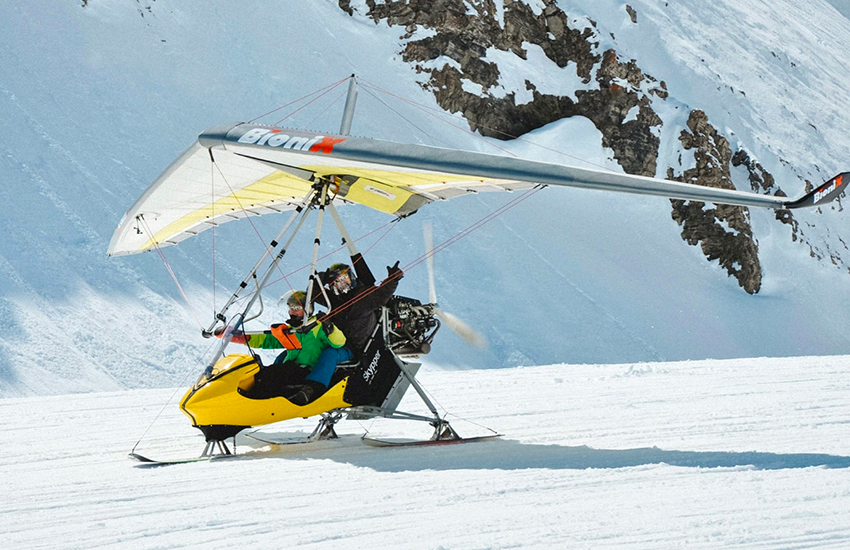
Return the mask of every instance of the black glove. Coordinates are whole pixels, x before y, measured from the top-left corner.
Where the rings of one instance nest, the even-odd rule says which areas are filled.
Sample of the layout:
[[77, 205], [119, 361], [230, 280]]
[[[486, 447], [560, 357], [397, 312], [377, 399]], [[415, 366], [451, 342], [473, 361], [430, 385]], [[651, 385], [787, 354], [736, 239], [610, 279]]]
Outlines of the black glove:
[[333, 328], [333, 324], [329, 318], [328, 320], [328, 316], [327, 312], [323, 312], [316, 315], [315, 320], [318, 323], [322, 323], [323, 327], [325, 330], [326, 334], [332, 332]]
[[399, 267], [399, 260], [392, 266], [387, 266], [388, 279], [401, 279], [404, 275], [403, 271]]

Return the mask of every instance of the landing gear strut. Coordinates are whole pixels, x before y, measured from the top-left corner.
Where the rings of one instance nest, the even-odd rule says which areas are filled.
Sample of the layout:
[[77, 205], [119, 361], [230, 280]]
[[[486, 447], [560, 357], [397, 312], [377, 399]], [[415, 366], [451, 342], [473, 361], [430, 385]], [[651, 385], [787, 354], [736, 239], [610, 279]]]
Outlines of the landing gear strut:
[[311, 441], [334, 439], [338, 439], [339, 438], [334, 429], [335, 424], [341, 420], [343, 416], [342, 412], [332, 411], [322, 414], [319, 423], [311, 434], [307, 439]]
[[450, 425], [449, 422], [442, 419], [438, 419], [430, 423], [435, 429], [434, 434], [431, 436], [430, 441], [446, 441], [462, 439]]
[[[223, 440], [211, 440], [207, 441], [203, 451], [200, 457], [211, 457], [217, 455], [231, 455], [233, 454], [227, 446]], [[216, 453], [216, 447], [219, 450]]]

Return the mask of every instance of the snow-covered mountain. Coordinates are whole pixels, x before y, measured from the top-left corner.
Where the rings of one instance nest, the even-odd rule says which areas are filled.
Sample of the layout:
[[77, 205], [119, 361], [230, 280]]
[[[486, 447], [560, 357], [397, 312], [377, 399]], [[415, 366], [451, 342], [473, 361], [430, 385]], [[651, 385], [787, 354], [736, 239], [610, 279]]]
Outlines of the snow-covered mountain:
[[[447, 67], [463, 72], [464, 51], [413, 59], [410, 47], [439, 42], [448, 29], [406, 23], [398, 3], [363, 1], [193, 3], [182, 0], [92, 0], [44, 5], [14, 0], [0, 3], [0, 114], [5, 128], [0, 166], [0, 371], [0, 396], [174, 385], [199, 368], [209, 342], [200, 338], [196, 315], [205, 326], [283, 222], [267, 215], [252, 225], [235, 223], [163, 251], [191, 304], [189, 308], [157, 255], [106, 259], [105, 248], [121, 216], [158, 174], [206, 128], [227, 121], [252, 119], [354, 73], [364, 81], [352, 133], [371, 137], [494, 152], [492, 143], [528, 158], [625, 170], [617, 144], [592, 112], [551, 122], [516, 140], [479, 139], [452, 127], [470, 124], [458, 113], [447, 125], [429, 113], [452, 108], [431, 77]], [[668, 200], [549, 188], [529, 198], [436, 256], [438, 292], [442, 306], [477, 326], [490, 342], [485, 352], [469, 348], [451, 334], [441, 332], [430, 359], [439, 364], [478, 367], [846, 353], [850, 342], [846, 330], [850, 252], [846, 243], [850, 222], [840, 203], [820, 211], [794, 212], [794, 224], [778, 222], [774, 212], [750, 210], [745, 217], [757, 250], [760, 285], [755, 295], [744, 291], [722, 260], [707, 261], [703, 250], [684, 241]], [[575, 99], [600, 89], [599, 79], [583, 80], [580, 72], [599, 77], [603, 66], [639, 68], [642, 80], [608, 80], [644, 102], [625, 118], [639, 117], [644, 104], [661, 120], [647, 131], [657, 139], [656, 174], [686, 177], [700, 162], [681, 137], [695, 111], [706, 114], [713, 148], [746, 153], [747, 163], [728, 164], [729, 178], [740, 189], [750, 189], [754, 172], [791, 196], [848, 168], [844, 73], [850, 51], [846, 2], [700, 2], [526, 1], [528, 17], [555, 17], [583, 37], [593, 62], [581, 69], [572, 61], [560, 66], [546, 54], [559, 33], [544, 36], [550, 47], [521, 41], [518, 52], [489, 47], [476, 58], [498, 67], [499, 76], [488, 89], [470, 77], [460, 78], [461, 90], [494, 100], [512, 95], [515, 107], [534, 100], [534, 93]], [[495, 194], [462, 198], [428, 208], [390, 229], [369, 234], [389, 221], [378, 214], [348, 207], [342, 213], [376, 271], [398, 259], [405, 265], [423, 253], [421, 223], [431, 221], [439, 244], [517, 197]], [[342, 87], [282, 121], [281, 125], [336, 132], [340, 124]], [[461, 13], [510, 36], [517, 2], [455, 2]], [[399, 292], [422, 299], [428, 296], [425, 267], [409, 270]], [[291, 253], [306, 258], [306, 241]]]

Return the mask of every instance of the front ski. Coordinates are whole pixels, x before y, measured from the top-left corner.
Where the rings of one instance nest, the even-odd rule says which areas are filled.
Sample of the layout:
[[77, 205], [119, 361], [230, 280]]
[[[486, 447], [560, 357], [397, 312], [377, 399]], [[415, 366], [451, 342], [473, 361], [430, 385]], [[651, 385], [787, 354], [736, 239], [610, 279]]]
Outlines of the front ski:
[[401, 447], [424, 446], [447, 445], [476, 442], [491, 440], [502, 437], [502, 434], [494, 434], [492, 435], [464, 438], [443, 439], [435, 440], [386, 440], [369, 438], [364, 436], [361, 440], [367, 445], [377, 447]]
[[236, 457], [237, 455], [233, 454], [227, 455], [226, 454], [207, 456], [202, 456], [187, 458], [181, 458], [160, 460], [154, 459], [135, 453], [131, 453], [127, 456], [139, 462], [136, 466], [141, 467], [151, 467], [200, 462]]

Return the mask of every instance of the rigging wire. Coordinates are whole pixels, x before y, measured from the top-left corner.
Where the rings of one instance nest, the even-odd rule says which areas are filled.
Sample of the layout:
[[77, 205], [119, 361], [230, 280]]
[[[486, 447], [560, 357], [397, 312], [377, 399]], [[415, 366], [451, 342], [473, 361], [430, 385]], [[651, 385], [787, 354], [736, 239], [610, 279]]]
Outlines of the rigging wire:
[[364, 80], [363, 83], [366, 86], [370, 86], [379, 91], [406, 103], [434, 117], [438, 120], [463, 132], [481, 141], [516, 158], [518, 155], [507, 149], [499, 146], [487, 140], [482, 136], [474, 133], [439, 116], [436, 116], [432, 111], [432, 109], [392, 93], [369, 82]]
[[546, 187], [542, 185], [538, 185], [515, 198], [485, 216], [432, 249], [409, 263], [408, 268], [417, 266], [430, 257], [454, 244], [461, 239], [465, 237], [503, 214], [508, 210], [526, 200]]
[[314, 91], [304, 96], [279, 107], [248, 121], [250, 124], [273, 113], [292, 105], [297, 103], [322, 91], [328, 88], [332, 89], [349, 79], [351, 77], [347, 77], [336, 82]]
[[[253, 122], [289, 106], [293, 105], [311, 96], [316, 96], [310, 101], [283, 117], [272, 125], [274, 127], [284, 120], [292, 116], [302, 109], [308, 106], [336, 88], [352, 77], [346, 77], [275, 109], [248, 121]], [[251, 224], [254, 231], [260, 239], [268, 253], [272, 256], [272, 251], [268, 246], [250, 216], [250, 212], [245, 208], [217, 164], [210, 149], [211, 164], [215, 166], [211, 168], [211, 184], [212, 188], [211, 207], [212, 213], [211, 220], [215, 219], [215, 206], [214, 175], [216, 169], [219, 173], [242, 211]], [[216, 301], [215, 278], [216, 257], [215, 238], [215, 223], [211, 222], [213, 226], [212, 246], [213, 278], [213, 315], [217, 312]], [[345, 93], [339, 96], [314, 118], [311, 123], [323, 114], [339, 100]], [[278, 264], [277, 268], [283, 278], [291, 288], [293, 288]]]
[[275, 127], [283, 121], [290, 117], [294, 115], [301, 110], [305, 108], [319, 99], [328, 93], [347, 80], [349, 79], [347, 78], [336, 83], [326, 90], [302, 106], [296, 109], [273, 124], [271, 126]]
[[363, 251], [363, 255], [371, 250], [392, 231], [397, 225], [400, 220], [398, 217], [397, 219], [393, 220], [384, 226], [383, 227], [389, 225], [388, 229], [370, 246], [365, 250]]
[[370, 90], [368, 86], [361, 87], [368, 94], [375, 99], [390, 111], [394, 113], [417, 130], [426, 136], [431, 139], [432, 143], [436, 144], [439, 140], [432, 136], [425, 130], [421, 128], [412, 121], [403, 115]]
[[[419, 265], [430, 257], [450, 246], [488, 223], [546, 187], [542, 185], [538, 185], [493, 211], [432, 249], [402, 267], [402, 271], [407, 271]], [[368, 296], [398, 277], [388, 277], [379, 284], [360, 293], [327, 313], [327, 318], [331, 318]]]
[[[269, 255], [273, 255], [273, 250], [267, 245], [251, 217], [251, 213], [242, 203], [216, 162], [210, 150], [211, 164], [211, 185], [212, 193], [210, 206], [211, 210], [210, 223], [212, 232], [213, 309], [213, 315], [217, 312], [216, 305], [215, 274], [216, 266], [215, 227], [215, 201], [216, 203], [214, 177], [217, 170], [228, 189], [249, 222]], [[157, 242], [154, 239], [154, 235], [143, 216], [139, 214], [138, 218], [145, 228], [154, 244], [154, 248], [171, 276], [187, 304], [201, 330], [205, 329], [197, 313], [191, 304], [183, 288]], [[283, 279], [289, 281], [278, 264], [277, 268]]]
[[[361, 253], [361, 259], [363, 254], [367, 253], [371, 250], [392, 231], [400, 220], [398, 217], [381, 226], [353, 240], [356, 243], [377, 232], [385, 228], [388, 228], [380, 237]], [[272, 281], [267, 284], [269, 287], [280, 282], [280, 281], [285, 280], [292, 291], [294, 288], [288, 278], [303, 270], [312, 266], [311, 262], [295, 269], [278, 279]], [[344, 249], [346, 245], [341, 245], [324, 255], [319, 257], [318, 260], [324, 260]], [[236, 303], [247, 299], [247, 295], [238, 299]]]
[[340, 95], [338, 95], [336, 99], [328, 104], [328, 106], [324, 109], [306, 124], [305, 127], [309, 127], [320, 117], [328, 111], [328, 110], [339, 102], [339, 100], [347, 94], [347, 91], [344, 90]]
[[[150, 430], [173, 400], [175, 395], [182, 389], [190, 373], [196, 368], [196, 364], [190, 364], [182, 378], [166, 401], [134, 445], [130, 452], [132, 454]], [[207, 355], [215, 342], [211, 342], [205, 351], [203, 352], [202, 357]]]
[[[436, 253], [450, 246], [463, 237], [479, 228], [529, 196], [527, 194], [509, 202], [436, 247], [426, 254], [411, 262], [403, 268], [409, 270]], [[515, 154], [488, 141], [476, 134], [449, 122], [434, 114], [435, 109], [406, 99], [381, 88], [373, 83], [360, 79], [364, 83], [366, 92], [420, 131], [421, 129], [386, 103], [367, 88], [371, 87], [382, 93], [400, 100], [423, 111], [432, 116], [507, 153], [516, 156]], [[214, 218], [215, 210], [214, 175], [217, 170], [250, 224], [268, 252], [272, 253], [251, 217], [250, 211], [244, 206], [211, 154], [212, 165], [216, 167], [211, 167], [212, 199], [211, 209]], [[309, 97], [316, 96], [311, 100], [274, 124], [275, 126], [279, 123], [327, 94], [351, 77], [347, 77], [258, 117], [252, 120], [256, 120]], [[213, 305], [214, 311], [216, 298], [215, 289], [215, 267], [216, 263], [215, 230], [215, 223], [213, 223], [213, 248], [212, 252], [213, 262]], [[157, 245], [157, 250], [187, 303], [191, 306], [184, 292], [166, 259]], [[308, 266], [304, 266], [286, 275], [278, 264], [280, 278], [270, 284], [274, 284], [283, 279], [292, 288], [288, 277]], [[367, 252], [377, 245], [393, 228], [392, 225], [381, 237], [366, 250]], [[313, 120], [324, 113], [345, 94], [341, 94]], [[321, 258], [321, 260], [335, 253], [343, 247], [339, 247]], [[396, 218], [384, 226], [369, 233], [362, 238], [388, 225], [398, 221]], [[203, 328], [197, 315], [193, 310], [197, 323]]]
[[[383, 229], [388, 226], [398, 223], [401, 219], [395, 218], [383, 225], [353, 240], [354, 243], [358, 242]], [[288, 273], [283, 277], [270, 282], [268, 286], [271, 286], [285, 279], [289, 283], [288, 278], [305, 269], [310, 267], [312, 264], [308, 263]], [[319, 257], [318, 260], [324, 260], [344, 249], [346, 247], [344, 244]], [[366, 253], [373, 248], [380, 240], [384, 238], [389, 231], [389, 230], [374, 243], [366, 249]], [[294, 288], [290, 284], [290, 289]]]
[[203, 326], [197, 313], [188, 298], [183, 288], [180, 284], [173, 270], [162, 251], [158, 242], [154, 240], [153, 234], [150, 229], [147, 223], [144, 219], [144, 215], [140, 213], [137, 218], [151, 237], [155, 249], [164, 265], [171, 276], [184, 299], [190, 311], [194, 317], [199, 327], [203, 330]]
[[[423, 262], [469, 235], [524, 201], [530, 198], [547, 186], [539, 185], [514, 198], [447, 239], [424, 254], [414, 259], [402, 267], [402, 271], [409, 271]], [[328, 313], [329, 318], [347, 309], [368, 296], [394, 279], [388, 276], [378, 285], [373, 287], [350, 299]], [[356, 242], [390, 225], [386, 232], [365, 251], [368, 252], [394, 228], [393, 224], [401, 220], [397, 218], [355, 240]], [[341, 246], [319, 258], [324, 259], [345, 247]], [[312, 263], [303, 266], [289, 273], [290, 276], [312, 265]], [[270, 284], [280, 282], [280, 278]], [[289, 283], [285, 275], [284, 279]]]
[[[444, 409], [445, 411], [444, 419], [450, 416], [462, 421], [472, 424], [483, 429], [486, 429], [494, 434], [498, 435], [498, 431], [495, 430], [489, 427], [456, 414]], [[425, 390], [429, 395], [431, 394]]]
[[[356, 243], [385, 228], [388, 228], [382, 235], [367, 248], [365, 249], [364, 253], [368, 252], [372, 249], [392, 231], [401, 218], [394, 218], [388, 222], [352, 240]], [[289, 277], [291, 277], [297, 273], [307, 268], [311, 267], [312, 263], [307, 263], [285, 274], [282, 272], [282, 268], [278, 264], [278, 269], [281, 274], [280, 278], [271, 281], [266, 285], [270, 287], [285, 280], [290, 290], [295, 289], [289, 281]], [[319, 257], [318, 260], [324, 260], [344, 249], [345, 244], [337, 247], [324, 255]], [[246, 300], [247, 296], [241, 296], [234, 304]]]
[[[273, 256], [273, 249], [268, 246], [265, 240], [260, 233], [256, 225], [252, 219], [250, 213], [243, 205], [237, 194], [234, 192], [232, 187], [227, 180], [217, 163], [213, 160], [213, 163], [230, 191], [232, 197], [233, 196], [240, 208], [245, 214], [245, 218], [249, 220], [254, 231], [262, 243], [269, 256]], [[278, 263], [277, 268], [284, 280], [288, 281], [282, 271]]]
[[[171, 276], [193, 315], [200, 329], [203, 330], [204, 328], [197, 313], [190, 302], [185, 292], [161, 249], [158, 242], [153, 239], [153, 233], [141, 214], [137, 218], [154, 241], [154, 248]], [[138, 446], [165, 410], [171, 403], [178, 392], [182, 388], [190, 374], [196, 367], [196, 364], [190, 364], [179, 383], [176, 385], [175, 389], [166, 401], [134, 445], [130, 452], [133, 454]], [[202, 357], [207, 355], [215, 342], [211, 342], [202, 355]]]
[[[468, 123], [467, 119], [461, 116], [452, 114], [440, 109], [436, 109], [427, 105], [421, 104], [394, 94], [366, 80], [358, 78], [365, 86], [370, 86], [376, 90], [417, 108], [430, 115], [460, 130], [465, 133], [483, 141], [491, 146], [504, 151], [506, 150], [488, 141], [479, 135], [465, 128], [447, 122], [443, 117], [447, 117], [459, 121], [463, 121]], [[575, 156], [561, 150], [537, 143], [521, 136], [517, 136], [485, 124], [475, 123], [480, 127], [501, 135], [508, 139], [515, 140], [562, 156], [603, 170], [607, 172], [614, 172], [609, 167], [584, 159]], [[516, 157], [516, 154], [508, 152]]]

